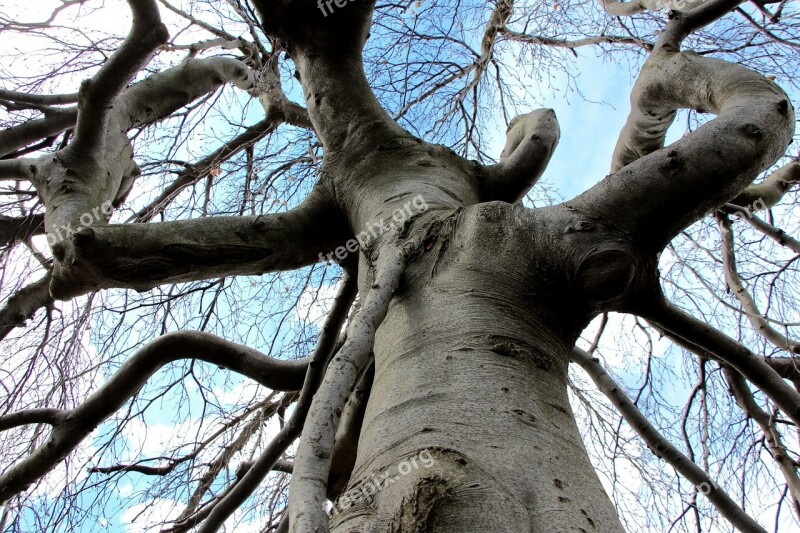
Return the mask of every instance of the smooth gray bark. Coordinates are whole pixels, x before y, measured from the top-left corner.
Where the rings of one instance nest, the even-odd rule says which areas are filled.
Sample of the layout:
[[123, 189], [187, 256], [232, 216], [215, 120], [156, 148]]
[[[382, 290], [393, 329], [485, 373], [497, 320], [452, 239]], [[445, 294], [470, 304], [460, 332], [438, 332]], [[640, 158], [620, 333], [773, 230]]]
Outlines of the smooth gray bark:
[[[280, 41], [295, 62], [308, 113], [273, 92], [264, 105], [267, 115], [313, 126], [325, 150], [323, 175], [306, 201], [286, 214], [194, 220], [142, 225], [77, 224], [88, 209], [123, 200], [138, 172], [125, 131], [153, 121], [228, 81], [256, 94], [252, 73], [239, 62], [211, 61], [190, 65], [180, 76], [197, 77], [185, 92], [174, 72], [164, 72], [123, 92], [124, 84], [148, 56], [139, 46], [124, 46], [80, 93], [75, 142], [29, 171], [46, 207], [45, 222], [49, 236], [71, 225], [51, 246], [56, 259], [50, 293], [64, 299], [106, 286], [145, 289], [164, 283], [294, 268], [315, 262], [320, 254], [377, 225], [382, 231], [363, 241], [358, 257], [358, 286], [366, 300], [315, 399], [293, 469], [288, 528], [293, 532], [322, 531], [622, 531], [621, 523], [590, 462], [567, 397], [567, 368], [577, 337], [597, 314], [617, 310], [651, 317], [668, 330], [723, 359], [767, 393], [796, 423], [800, 414], [800, 398], [769, 365], [724, 336], [713, 334], [662, 301], [656, 255], [684, 228], [737, 195], [782, 155], [794, 129], [794, 112], [784, 92], [769, 79], [740, 66], [679, 51], [682, 38], [734, 5], [726, 0], [672, 19], [647, 61], [632, 96], [632, 110], [614, 156], [614, 173], [572, 201], [540, 210], [513, 204], [538, 180], [558, 142], [559, 128], [553, 112], [538, 110], [512, 121], [498, 165], [482, 166], [411, 135], [393, 121], [371, 92], [360, 56], [370, 28], [374, 1], [351, 1], [325, 18], [312, 1], [258, 0], [265, 33]], [[0, 495], [8, 497], [51, 467], [89, 431], [77, 414], [95, 423], [121, 404], [150, 374], [139, 371], [124, 388], [104, 388], [64, 418], [33, 412], [20, 420], [54, 422], [52, 442], [0, 478]], [[323, 511], [341, 411], [373, 350], [375, 373], [351, 475], [335, 504], [338, 511], [328, 522]], [[302, 420], [280, 435], [264, 455], [204, 513], [203, 532], [215, 529], [251, 494], [290, 442]], [[662, 148], [666, 129], [681, 107], [712, 112], [718, 117], [668, 148]], [[499, 1], [486, 30], [495, 39], [513, 4]], [[303, 417], [320, 374], [307, 370], [299, 414]], [[490, 61], [494, 42], [484, 42], [476, 73]], [[638, 10], [642, 5], [607, 2], [606, 9]], [[425, 210], [403, 214], [416, 197], [424, 200]], [[91, 91], [99, 91], [105, 106], [91, 106]], [[169, 358], [160, 353], [145, 370], [151, 371]], [[333, 349], [330, 330], [320, 346]], [[134, 16], [133, 36], [143, 31]], [[164, 37], [155, 31], [151, 49]], [[149, 2], [130, 0], [135, 9]]]

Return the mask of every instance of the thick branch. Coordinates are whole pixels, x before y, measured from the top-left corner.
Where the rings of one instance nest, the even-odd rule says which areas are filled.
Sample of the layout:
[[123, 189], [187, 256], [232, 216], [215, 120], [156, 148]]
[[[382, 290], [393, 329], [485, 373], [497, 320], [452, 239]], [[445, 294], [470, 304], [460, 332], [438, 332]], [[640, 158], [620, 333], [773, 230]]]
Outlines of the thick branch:
[[[632, 110], [615, 150], [613, 168], [619, 170], [571, 202], [570, 205], [609, 220], [637, 236], [646, 250], [659, 252], [679, 231], [738, 193], [762, 171], [782, 156], [793, 134], [794, 112], [785, 93], [770, 80], [739, 65], [686, 53], [678, 53], [661, 48], [651, 54], [644, 66], [631, 96]], [[665, 133], [679, 107], [714, 112], [719, 116], [661, 151]]]
[[[257, 488], [284, 452], [297, 438], [304, 429], [306, 419], [314, 397], [326, 371], [326, 363], [330, 358], [336, 345], [338, 337], [357, 292], [357, 279], [346, 274], [329, 315], [326, 320], [314, 351], [310, 357], [310, 362], [301, 393], [292, 415], [286, 424], [244, 476], [233, 485], [213, 508], [198, 533], [214, 533]], [[196, 516], [194, 523], [201, 518]]]
[[763, 360], [783, 378], [791, 380], [795, 384], [796, 388], [800, 389], [800, 359], [793, 357], [767, 357]]
[[762, 360], [741, 344], [665, 301], [650, 309], [645, 317], [654, 322], [656, 326], [665, 330], [712, 354], [717, 358], [732, 366], [776, 403], [795, 424], [800, 426], [800, 394], [784, 382], [780, 375]]
[[269, 60], [264, 66], [259, 73], [257, 88], [258, 96], [267, 117], [273, 117], [292, 125], [308, 129], [313, 129], [313, 125], [306, 109], [289, 100], [283, 90], [278, 67], [279, 54], [273, 54]]
[[[111, 207], [119, 205], [130, 191], [140, 171], [132, 159], [133, 150], [125, 133], [131, 129], [149, 124], [168, 116], [181, 107], [229, 82], [251, 91], [255, 83], [255, 73], [239, 61], [229, 58], [212, 58], [188, 60], [177, 66], [154, 75], [132, 86], [115, 101], [104, 149], [90, 157], [78, 156], [71, 148], [57, 152], [54, 157], [44, 157], [32, 179], [47, 208], [45, 216], [49, 242], [57, 259], [62, 260], [56, 246], [69, 247], [69, 230], [83, 226], [104, 226]], [[58, 268], [69, 268], [62, 264]]]
[[500, 156], [500, 163], [483, 168], [482, 198], [502, 201], [513, 203], [522, 198], [543, 174], [558, 143], [560, 136], [560, 131], [557, 119], [552, 109], [540, 109], [516, 118], [509, 124], [505, 146]]
[[20, 411], [6, 415], [0, 417], [0, 431], [6, 431], [10, 429], [25, 425], [36, 424], [46, 424], [51, 426], [55, 426], [61, 422], [69, 412], [61, 409], [43, 408], [38, 409], [31, 409]]
[[161, 22], [157, 6], [154, 0], [128, 0], [133, 16], [132, 26], [128, 35], [121, 45], [93, 77], [83, 82], [79, 94], [79, 110], [74, 139], [67, 149], [74, 153], [97, 157], [95, 151], [103, 148], [108, 130], [108, 124], [114, 101], [128, 83], [148, 60], [156, 49], [167, 41], [169, 35], [165, 25]]
[[[78, 258], [86, 259], [85, 250], [78, 250], [72, 234], [77, 228], [90, 226], [95, 229], [86, 229], [83, 244], [91, 245], [94, 231], [100, 239], [105, 235], [138, 241], [143, 231], [148, 233], [140, 244], [164, 247], [170, 244], [163, 234], [150, 238], [159, 229], [146, 229], [123, 226], [105, 227], [111, 206], [123, 201], [140, 171], [132, 159], [132, 148], [124, 132], [153, 122], [169, 115], [177, 109], [228, 82], [250, 91], [255, 89], [256, 80], [255, 73], [238, 60], [216, 57], [187, 61], [135, 84], [117, 99], [110, 122], [111, 129], [101, 159], [78, 157], [69, 148], [45, 159], [33, 181], [45, 203], [48, 238], [56, 258], [53, 293], [67, 298], [91, 289], [93, 283], [98, 287], [115, 285], [109, 278], [102, 282], [102, 271], [109, 268], [108, 262], [81, 270]], [[208, 275], [224, 274], [231, 263], [267, 260], [274, 252], [274, 238], [264, 238], [263, 232], [255, 231], [260, 236], [240, 246], [236, 242]], [[159, 277], [165, 282], [171, 279], [199, 279], [187, 273], [191, 268], [167, 258], [167, 264], [154, 266], [155, 277], [137, 281], [117, 272], [108, 274], [111, 279], [124, 282], [123, 287], [150, 288]], [[179, 223], [176, 227], [181, 241], [171, 248], [180, 256], [186, 245], [199, 244], [196, 254], [227, 250], [213, 248], [216, 244], [225, 245], [223, 236], [208, 227], [209, 235], [196, 235], [180, 231], [185, 228]], [[252, 233], [253, 219], [223, 222], [189, 223], [185, 231], [201, 231], [209, 226], [223, 226], [216, 229]], [[216, 155], [225, 156], [258, 138], [258, 132], [249, 130], [230, 147], [225, 147]], [[302, 114], [302, 110], [288, 103], [281, 118]], [[268, 232], [276, 226], [267, 219], [258, 222]], [[303, 238], [316, 232], [309, 231], [302, 234], [286, 234], [287, 238]], [[317, 241], [310, 239], [305, 242], [313, 247], [314, 254], [326, 248], [314, 246]], [[101, 250], [99, 256], [101, 262], [114, 259]], [[313, 259], [313, 255], [299, 263], [291, 263], [292, 267], [307, 264]], [[165, 268], [170, 269], [170, 264], [178, 270], [162, 277]], [[293, 217], [288, 217], [285, 230], [292, 229]], [[259, 267], [234, 272], [257, 272]], [[146, 277], [152, 276], [146, 272], [129, 273]], [[291, 243], [298, 250], [304, 241]], [[208, 257], [196, 258], [207, 265]], [[267, 245], [265, 249], [256, 249], [259, 243]], [[301, 214], [312, 210], [300, 209]], [[135, 246], [140, 253], [143, 246]], [[156, 250], [156, 261], [161, 262]], [[199, 261], [189, 260], [190, 265]], [[125, 262], [124, 252], [120, 258]]]
[[716, 484], [706, 472], [674, 446], [652, 425], [625, 393], [623, 388], [603, 369], [598, 360], [579, 348], [573, 348], [571, 359], [583, 369], [617, 409], [630, 426], [645, 442], [655, 455], [663, 459], [685, 478], [697, 488], [702, 488], [702, 492], [724, 517], [738, 530], [750, 532], [766, 532], [763, 528], [751, 517], [722, 489]]
[[16, 242], [25, 240], [36, 235], [40, 235], [44, 233], [44, 215], [39, 214], [23, 217], [11, 217], [0, 215], [0, 248], [11, 246]]
[[0, 99], [6, 100], [18, 103], [36, 105], [42, 105], [47, 106], [72, 104], [78, 102], [78, 93], [69, 94], [39, 95], [9, 90], [0, 89]]
[[669, 22], [656, 43], [656, 47], [666, 47], [675, 51], [679, 50], [684, 39], [694, 32], [725, 16], [743, 2], [743, 0], [706, 0], [693, 9], [684, 12], [680, 11], [671, 11]]
[[19, 125], [0, 131], [0, 157], [6, 156], [32, 143], [58, 134], [73, 127], [76, 121], [78, 112], [77, 107], [60, 110], [56, 113], [50, 113], [42, 118], [30, 120]]
[[53, 300], [49, 292], [49, 287], [52, 276], [48, 273], [45, 277], [23, 288], [11, 297], [0, 310], [0, 340], [4, 339], [14, 328], [24, 326], [27, 320], [31, 319], [39, 309], [52, 305]]
[[50, 290], [55, 298], [66, 299], [100, 288], [114, 287], [147, 290], [157, 285], [232, 275], [260, 275], [266, 272], [293, 269], [318, 262], [320, 252], [336, 247], [347, 238], [347, 230], [324, 181], [319, 183], [303, 203], [286, 213], [244, 217], [215, 217], [147, 224], [104, 225], [72, 231], [70, 227], [62, 228], [69, 247], [60, 242], [52, 246], [57, 261]]
[[213, 335], [201, 332], [178, 332], [162, 336], [141, 349], [130, 359], [97, 391], [77, 407], [63, 414], [63, 418], [55, 424], [52, 433], [46, 441], [26, 458], [4, 472], [0, 477], [0, 503], [25, 490], [34, 482], [46, 474], [63, 459], [104, 420], [127, 402], [158, 369], [171, 362], [186, 358], [192, 358], [224, 367], [246, 376], [266, 387], [276, 390], [298, 390], [308, 367], [307, 361], [282, 361], [271, 358], [253, 349], [227, 341]]
[[778, 203], [794, 184], [800, 183], [800, 162], [794, 161], [780, 168], [768, 176], [763, 182], [751, 185], [729, 202], [733, 204], [754, 211], [764, 210], [772, 207]]
[[361, 373], [368, 362], [373, 348], [375, 333], [386, 314], [390, 303], [404, 271], [406, 259], [404, 253], [392, 247], [388, 247], [380, 252], [375, 269], [375, 281], [348, 329], [346, 342], [331, 363], [320, 388], [311, 406], [310, 418], [305, 428], [298, 449], [289, 495], [290, 531], [297, 533], [311, 531], [324, 532], [329, 529], [324, 507], [331, 461], [337, 427], [343, 408]]
[[0, 181], [5, 180], [29, 180], [31, 177], [31, 166], [35, 164], [35, 160], [31, 159], [25, 159], [21, 158], [19, 159], [0, 160]]
[[598, 0], [606, 13], [612, 16], [619, 17], [623, 17], [632, 16], [647, 11], [656, 11], [663, 7], [663, 2], [660, 0], [636, 0], [634, 1]]
[[121, 131], [125, 131], [148, 124], [169, 116], [175, 111], [202, 96], [212, 92], [226, 83], [230, 83], [242, 90], [253, 91], [256, 83], [255, 71], [251, 70], [242, 62], [232, 58], [222, 57], [211, 57], [199, 59], [188, 59], [175, 66], [155, 74], [133, 85], [120, 96], [114, 107], [115, 118]]

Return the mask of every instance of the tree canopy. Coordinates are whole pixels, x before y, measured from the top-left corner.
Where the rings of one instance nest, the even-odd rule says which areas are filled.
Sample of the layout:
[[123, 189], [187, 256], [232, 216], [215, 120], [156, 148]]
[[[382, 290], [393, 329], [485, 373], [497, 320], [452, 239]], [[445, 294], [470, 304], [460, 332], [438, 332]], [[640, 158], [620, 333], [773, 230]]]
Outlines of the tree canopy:
[[[583, 441], [627, 531], [728, 531], [751, 520], [772, 531], [790, 531], [800, 525], [799, 301], [800, 163], [792, 103], [800, 96], [800, 11], [788, 0], [564, 1], [415, 1], [411, 2], [243, 0], [61, 0], [0, 7], [0, 490], [0, 531], [188, 530], [195, 527], [275, 532], [286, 525], [288, 493], [300, 434], [332, 353], [364, 351], [356, 340], [372, 339], [400, 282], [406, 257], [378, 256], [373, 290], [363, 292], [370, 243], [359, 237], [361, 206], [390, 202], [349, 175], [361, 161], [377, 174], [394, 170], [358, 147], [373, 139], [379, 150], [412, 154], [424, 170], [443, 158], [485, 180], [455, 200], [464, 204], [499, 201], [535, 208], [568, 206], [620, 224], [636, 220], [635, 249], [655, 259], [641, 268], [658, 276], [665, 304], [655, 309], [643, 295], [614, 302], [617, 283], [636, 284], [615, 268], [618, 249], [582, 267], [581, 289], [601, 305], [570, 356], [569, 392]], [[353, 454], [372, 371], [354, 365], [335, 448]], [[327, 486], [331, 501], [344, 490], [354, 458], [336, 456]], [[422, 195], [392, 225], [374, 227], [373, 235], [392, 232], [429, 207]], [[580, 223], [568, 232], [581, 235], [592, 227]]]

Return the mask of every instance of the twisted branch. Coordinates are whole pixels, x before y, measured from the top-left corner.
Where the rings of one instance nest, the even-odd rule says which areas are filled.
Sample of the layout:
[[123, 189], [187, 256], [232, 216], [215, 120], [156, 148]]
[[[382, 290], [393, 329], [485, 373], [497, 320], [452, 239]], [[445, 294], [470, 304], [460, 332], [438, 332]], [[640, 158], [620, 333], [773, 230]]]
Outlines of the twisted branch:
[[321, 386], [311, 406], [310, 416], [298, 449], [289, 495], [290, 531], [299, 533], [309, 531], [328, 532], [328, 522], [324, 507], [332, 455], [338, 423], [345, 403], [368, 361], [373, 348], [375, 333], [386, 314], [393, 295], [398, 286], [405, 267], [406, 258], [403, 252], [392, 247], [384, 250], [379, 255], [375, 269], [375, 280], [360, 309], [349, 326], [346, 341], [331, 363]]

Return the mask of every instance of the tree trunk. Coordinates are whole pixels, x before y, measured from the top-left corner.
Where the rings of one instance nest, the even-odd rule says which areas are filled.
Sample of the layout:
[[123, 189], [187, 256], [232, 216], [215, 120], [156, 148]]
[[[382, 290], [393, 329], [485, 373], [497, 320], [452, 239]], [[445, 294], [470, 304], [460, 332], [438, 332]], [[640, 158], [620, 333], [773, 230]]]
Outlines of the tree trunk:
[[334, 506], [331, 531], [435, 531], [439, 532], [500, 531], [623, 531], [613, 507], [599, 481], [583, 445], [567, 397], [567, 357], [588, 316], [580, 306], [572, 306], [563, 275], [556, 269], [557, 257], [543, 255], [552, 246], [535, 231], [533, 213], [510, 203], [494, 202], [431, 217], [425, 253], [412, 262], [375, 340], [375, 378], [361, 434], [356, 465], [347, 489]]

